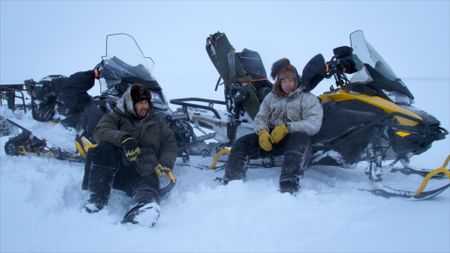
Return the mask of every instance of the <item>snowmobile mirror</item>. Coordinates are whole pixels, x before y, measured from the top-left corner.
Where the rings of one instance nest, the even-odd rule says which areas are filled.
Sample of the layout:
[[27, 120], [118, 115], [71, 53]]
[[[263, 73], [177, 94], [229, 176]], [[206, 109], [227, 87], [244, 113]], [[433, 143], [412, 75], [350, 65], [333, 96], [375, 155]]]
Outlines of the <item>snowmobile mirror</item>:
[[358, 57], [357, 56], [353, 54], [353, 48], [346, 46], [342, 46], [334, 49], [333, 50], [334, 56], [338, 61], [338, 65], [337, 67], [343, 72], [348, 74], [352, 74], [359, 70], [360, 68], [356, 65], [361, 65], [356, 63], [360, 62]]
[[316, 87], [318, 83], [319, 83], [324, 79], [326, 75], [325, 71], [326, 67], [324, 58], [322, 54], [318, 54], [312, 58], [305, 66], [302, 73], [301, 86], [303, 86], [305, 91], [310, 91]]
[[347, 57], [352, 55], [353, 49], [350, 47], [346, 46], [342, 46], [333, 49], [334, 56], [337, 58], [342, 58]]

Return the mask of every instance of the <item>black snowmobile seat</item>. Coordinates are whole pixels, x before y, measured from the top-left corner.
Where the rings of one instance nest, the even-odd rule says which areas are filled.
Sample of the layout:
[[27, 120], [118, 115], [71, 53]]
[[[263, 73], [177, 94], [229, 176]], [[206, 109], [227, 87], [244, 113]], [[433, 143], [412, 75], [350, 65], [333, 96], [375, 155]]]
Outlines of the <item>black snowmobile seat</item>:
[[[210, 58], [224, 82], [225, 88], [226, 100], [232, 102], [232, 108], [243, 108], [250, 116], [253, 120], [259, 109], [260, 104], [264, 98], [272, 89], [272, 85], [268, 80], [262, 60], [259, 54], [255, 51], [245, 49], [241, 52], [235, 52], [235, 50], [224, 33], [218, 32], [207, 37], [206, 50]], [[230, 110], [231, 108], [226, 108]]]

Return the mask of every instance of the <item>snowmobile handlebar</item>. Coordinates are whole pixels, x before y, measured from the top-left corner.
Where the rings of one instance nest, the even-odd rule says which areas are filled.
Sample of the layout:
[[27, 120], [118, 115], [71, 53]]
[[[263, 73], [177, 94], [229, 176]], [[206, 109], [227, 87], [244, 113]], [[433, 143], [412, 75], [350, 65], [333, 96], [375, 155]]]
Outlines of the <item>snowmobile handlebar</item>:
[[338, 86], [342, 86], [348, 83], [348, 80], [345, 74], [346, 72], [346, 68], [339, 58], [333, 57], [330, 61], [326, 62], [325, 67], [325, 76], [327, 79], [332, 77], [333, 75], [337, 83], [335, 84]]

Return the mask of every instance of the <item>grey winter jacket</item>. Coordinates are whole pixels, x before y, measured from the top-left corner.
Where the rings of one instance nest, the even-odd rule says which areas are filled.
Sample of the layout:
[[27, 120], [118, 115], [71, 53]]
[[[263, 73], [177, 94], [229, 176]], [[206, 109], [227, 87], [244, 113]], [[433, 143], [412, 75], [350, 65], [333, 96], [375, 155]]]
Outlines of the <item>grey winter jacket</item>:
[[[119, 101], [114, 111], [103, 116], [95, 128], [94, 139], [97, 143], [106, 142], [111, 144], [119, 148], [123, 148], [121, 142], [125, 135], [130, 135], [136, 140], [141, 150], [141, 154], [138, 158], [138, 162], [141, 166], [137, 169], [140, 174], [146, 174], [153, 173], [153, 168], [159, 163], [164, 166], [171, 168], [174, 166], [177, 154], [177, 143], [173, 133], [169, 128], [164, 119], [153, 115], [151, 107], [147, 115], [142, 119], [138, 119], [134, 110], [133, 103], [130, 94], [130, 89], [128, 89]], [[127, 160], [124, 157], [123, 164], [130, 166]]]
[[257, 133], [262, 129], [266, 129], [268, 131], [281, 124], [286, 124], [289, 132], [303, 132], [311, 136], [317, 133], [320, 129], [322, 123], [323, 113], [323, 109], [317, 97], [309, 92], [303, 92], [301, 86], [285, 97], [279, 96], [273, 91], [268, 94], [264, 99], [256, 116], [254, 122], [254, 127]]

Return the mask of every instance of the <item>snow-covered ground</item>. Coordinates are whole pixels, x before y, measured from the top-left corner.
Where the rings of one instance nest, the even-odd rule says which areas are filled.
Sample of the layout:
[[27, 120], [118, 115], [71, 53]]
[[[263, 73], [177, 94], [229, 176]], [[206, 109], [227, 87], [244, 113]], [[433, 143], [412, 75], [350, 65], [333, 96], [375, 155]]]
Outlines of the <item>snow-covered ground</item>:
[[[300, 193], [296, 196], [278, 193], [279, 168], [265, 169], [250, 169], [245, 182], [237, 181], [225, 186], [220, 185], [213, 179], [223, 175], [223, 171], [202, 170], [192, 166], [182, 166], [178, 160], [174, 172], [178, 180], [177, 186], [161, 203], [161, 218], [154, 228], [120, 224], [121, 219], [130, 199], [120, 192], [114, 191], [108, 206], [98, 214], [86, 214], [81, 207], [86, 198], [86, 193], [80, 189], [84, 164], [34, 157], [6, 157], [2, 148], [0, 152], [0, 252], [245, 252], [450, 252], [450, 189], [429, 201], [411, 201], [400, 199], [384, 199], [358, 189], [371, 189], [372, 185], [363, 172], [365, 164], [360, 164], [354, 169], [328, 168], [313, 167], [305, 173]], [[450, 129], [448, 94], [450, 90], [448, 81], [435, 82], [411, 80], [407, 84], [416, 98], [416, 105], [440, 119], [443, 127]], [[0, 112], [2, 116], [13, 118], [39, 133], [52, 145], [58, 145], [72, 151], [75, 132], [69, 131], [58, 125], [34, 122], [29, 114], [11, 113], [2, 106]], [[426, 153], [413, 158], [412, 164], [419, 167], [435, 168], [441, 165], [446, 155], [450, 153], [450, 143], [448, 139], [434, 143]], [[389, 173], [382, 184], [415, 191], [421, 182], [421, 177]], [[191, 165], [208, 164], [213, 158], [191, 157]], [[432, 183], [431, 187], [448, 183], [445, 179]], [[2, 147], [9, 137], [2, 137], [0, 141]]]
[[[278, 193], [279, 168], [249, 170], [246, 182], [232, 182], [224, 187], [213, 180], [223, 175], [223, 171], [200, 170], [197, 165], [210, 163], [212, 158], [191, 157], [191, 167], [177, 163], [173, 172], [178, 180], [175, 188], [161, 203], [161, 218], [154, 228], [120, 224], [129, 200], [122, 192], [114, 191], [108, 206], [98, 214], [85, 214], [81, 207], [87, 196], [81, 189], [83, 164], [37, 157], [11, 157], [4, 154], [3, 146], [9, 137], [0, 137], [0, 252], [450, 252], [450, 189], [431, 200], [421, 201], [382, 198], [358, 189], [372, 189], [372, 185], [363, 171], [366, 163], [351, 169], [313, 167], [306, 172], [298, 196]], [[19, 83], [31, 78], [37, 80], [49, 74], [69, 75], [77, 71], [92, 69], [105, 53], [105, 35], [123, 31], [135, 37], [145, 54], [155, 59], [154, 73], [168, 99], [197, 96], [223, 100], [223, 90], [213, 91], [218, 75], [205, 50], [205, 37], [217, 31], [224, 32], [238, 52], [246, 48], [260, 52], [268, 75], [272, 62], [287, 56], [299, 71], [314, 54], [323, 53], [326, 61], [332, 58], [332, 47], [348, 45], [348, 33], [360, 29], [365, 30], [366, 37], [407, 85], [415, 97], [415, 106], [433, 115], [440, 120], [443, 127], [450, 131], [449, 1], [119, 1], [0, 1], [0, 83]], [[13, 113], [0, 105], [0, 116], [14, 119], [46, 139], [49, 144], [74, 151], [74, 132], [57, 125], [33, 121], [30, 114]], [[412, 167], [436, 169], [450, 152], [450, 137], [436, 143], [425, 153], [412, 158]], [[382, 180], [384, 184], [411, 191], [419, 187], [422, 177], [390, 173]], [[334, 82], [329, 80], [322, 83], [312, 91], [318, 96]], [[431, 182], [430, 188], [445, 184], [448, 179]], [[93, 95], [99, 94], [97, 86], [89, 92]]]

